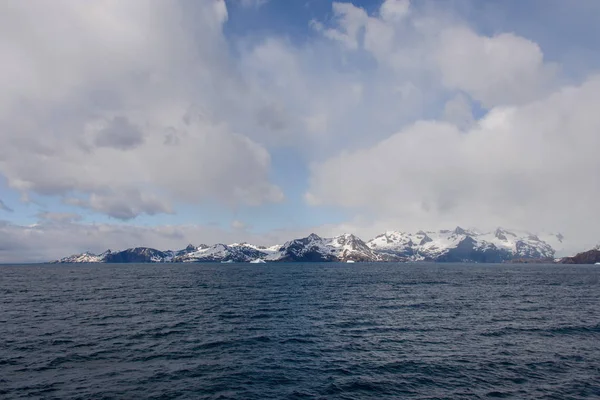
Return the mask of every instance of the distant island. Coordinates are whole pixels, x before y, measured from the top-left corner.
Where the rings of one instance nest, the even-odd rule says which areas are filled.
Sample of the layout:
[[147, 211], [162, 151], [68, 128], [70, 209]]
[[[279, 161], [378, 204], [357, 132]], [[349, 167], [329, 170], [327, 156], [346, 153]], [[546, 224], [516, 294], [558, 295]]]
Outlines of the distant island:
[[510, 231], [499, 228], [491, 232], [479, 232], [458, 227], [453, 230], [442, 230], [434, 232], [419, 231], [415, 233], [388, 231], [366, 242], [352, 234], [345, 234], [331, 238], [323, 238], [315, 234], [269, 247], [243, 243], [189, 246], [180, 250], [161, 250], [145, 247], [139, 247], [116, 251], [108, 250], [98, 255], [88, 252], [73, 255], [51, 262], [56, 263], [151, 263], [222, 262], [436, 262], [505, 263], [592, 263], [600, 262], [600, 250], [596, 249], [576, 256], [559, 259], [555, 258], [556, 249], [549, 243], [561, 244], [564, 236], [558, 234], [550, 234], [543, 238], [526, 232]]

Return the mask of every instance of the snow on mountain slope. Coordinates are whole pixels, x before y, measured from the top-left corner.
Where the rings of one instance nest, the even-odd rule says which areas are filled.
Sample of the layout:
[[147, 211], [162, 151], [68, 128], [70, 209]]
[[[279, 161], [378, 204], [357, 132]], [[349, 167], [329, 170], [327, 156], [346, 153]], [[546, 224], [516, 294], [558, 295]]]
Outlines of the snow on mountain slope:
[[395, 231], [388, 231], [383, 234], [379, 235], [373, 239], [367, 242], [367, 246], [374, 251], [405, 259], [419, 260], [423, 258], [418, 256], [419, 249], [427, 243], [433, 241], [425, 232], [420, 231], [415, 234]]
[[488, 262], [499, 262], [516, 258], [552, 258], [555, 250], [547, 243], [536, 236], [527, 232], [510, 231], [499, 228], [492, 232], [482, 233], [472, 230], [466, 230], [458, 227], [453, 230], [441, 230], [437, 232], [426, 232], [420, 231], [415, 234], [393, 231], [389, 231], [367, 242], [370, 248], [377, 251], [395, 255], [406, 261], [419, 261], [423, 260], [438, 261], [465, 261]]
[[368, 247], [364, 241], [352, 234], [345, 234], [331, 238], [322, 238], [314, 233], [304, 238], [297, 239], [287, 242], [280, 248], [278, 252], [268, 256], [267, 259], [274, 261], [346, 261], [350, 260], [355, 261], [382, 261], [383, 257]]
[[382, 261], [384, 257], [371, 249], [363, 240], [352, 234], [345, 234], [328, 239], [323, 239], [327, 247], [329, 248], [329, 252], [335, 254], [338, 261]]
[[193, 250], [177, 256], [172, 260], [175, 262], [212, 262], [223, 261], [246, 262], [257, 259], [263, 259], [275, 250], [268, 248], [263, 248], [260, 246], [256, 246], [245, 243], [235, 243], [230, 245], [218, 244], [212, 246], [202, 245]]
[[514, 230], [510, 231], [499, 228], [493, 232], [483, 234], [476, 237], [482, 247], [492, 243], [496, 248], [505, 250], [509, 252], [516, 258], [550, 258], [554, 257], [555, 251], [552, 246], [539, 238], [539, 237], [528, 232]]
[[538, 235], [540, 239], [550, 245], [555, 252], [555, 257], [562, 257], [572, 255], [572, 253], [569, 249], [574, 243], [569, 243], [567, 239], [563, 235], [559, 233], [553, 233], [545, 232]]
[[477, 234], [471, 231], [467, 231], [461, 228], [456, 228], [454, 231], [442, 230], [438, 232], [428, 231], [429, 232], [419, 231], [416, 233], [410, 233], [394, 231], [389, 231], [367, 242], [367, 245], [372, 249], [377, 251], [394, 255], [406, 261], [411, 261], [434, 260], [448, 251], [457, 247], [466, 238]]
[[378, 261], [382, 258], [371, 249], [359, 238], [351, 234], [345, 234], [326, 240], [327, 246], [332, 247], [337, 250], [336, 258], [340, 261]]
[[76, 254], [63, 258], [59, 260], [55, 261], [55, 263], [97, 263], [104, 262], [105, 257], [111, 250], [107, 250], [107, 251], [101, 254], [97, 255], [89, 252], [85, 252], [80, 254]]
[[444, 230], [437, 232], [427, 232], [428, 236], [431, 240], [423, 244], [418, 250], [421, 259], [434, 260], [443, 255], [448, 253], [450, 250], [458, 248], [465, 239], [472, 236], [468, 234], [458, 227], [455, 231], [450, 231]]
[[284, 243], [277, 252], [270, 255], [267, 259], [273, 261], [336, 261], [336, 250], [327, 246], [326, 240], [323, 239], [314, 233], [304, 238], [296, 239]]

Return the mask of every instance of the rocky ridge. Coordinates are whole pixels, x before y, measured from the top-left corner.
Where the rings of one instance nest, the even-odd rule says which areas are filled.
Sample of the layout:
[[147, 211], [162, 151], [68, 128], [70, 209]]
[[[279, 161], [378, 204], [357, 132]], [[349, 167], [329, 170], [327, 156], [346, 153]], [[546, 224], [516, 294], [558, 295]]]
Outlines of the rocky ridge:
[[572, 257], [566, 257], [559, 260], [559, 263], [564, 264], [600, 264], [600, 246], [599, 246], [591, 250], [579, 253]]

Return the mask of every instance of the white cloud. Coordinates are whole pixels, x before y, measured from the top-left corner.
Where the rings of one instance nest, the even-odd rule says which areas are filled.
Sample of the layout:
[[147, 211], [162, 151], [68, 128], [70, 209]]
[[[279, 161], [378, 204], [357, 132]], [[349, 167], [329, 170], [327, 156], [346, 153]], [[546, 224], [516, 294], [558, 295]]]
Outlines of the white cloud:
[[270, 156], [265, 148], [241, 133], [233, 131], [222, 119], [225, 109], [214, 110], [213, 103], [226, 102], [232, 90], [225, 90], [236, 77], [229, 64], [227, 45], [222, 33], [222, 24], [228, 19], [224, 1], [197, 4], [192, 22], [178, 3], [99, 0], [85, 5], [68, 1], [28, 3], [9, 1], [0, 6], [0, 61], [4, 67], [0, 82], [4, 89], [0, 95], [0, 169], [10, 186], [26, 195], [33, 193], [57, 195], [70, 202], [120, 219], [129, 219], [143, 213], [152, 214], [171, 211], [173, 201], [199, 202], [216, 198], [229, 206], [279, 201], [284, 197], [281, 190], [269, 182]]
[[319, 24], [315, 25], [317, 29], [322, 31], [325, 36], [331, 39], [336, 40], [344, 44], [347, 48], [355, 50], [359, 47], [360, 34], [368, 20], [368, 15], [362, 8], [356, 7], [350, 3], [334, 2], [332, 6], [333, 12], [336, 18], [338, 19], [339, 29], [329, 28], [331, 29], [325, 29]]
[[235, 230], [240, 230], [242, 231], [247, 229], [247, 225], [242, 221], [238, 220], [233, 220], [231, 223], [231, 228]]
[[482, 227], [506, 226], [542, 231], [562, 231], [574, 240], [595, 242], [600, 234], [600, 227], [589, 223], [589, 218], [599, 213], [600, 184], [596, 176], [600, 168], [600, 160], [595, 153], [600, 146], [600, 137], [597, 133], [600, 121], [595, 105], [600, 99], [600, 77], [592, 77], [580, 86], [563, 88], [548, 96], [526, 105], [494, 108], [471, 129], [464, 131], [449, 123], [430, 121], [418, 122], [370, 148], [344, 153], [312, 167], [311, 185], [306, 197], [312, 204], [331, 204], [355, 209], [377, 221], [387, 222], [389, 228], [400, 229], [438, 228], [459, 225]]
[[132, 219], [141, 214], [154, 215], [162, 213], [173, 213], [172, 208], [165, 202], [156, 196], [151, 194], [127, 187], [107, 187], [103, 193], [92, 193], [88, 199], [72, 198], [68, 198], [64, 199], [65, 204], [68, 204], [97, 211], [117, 219], [126, 220]]
[[446, 121], [456, 125], [459, 129], [463, 130], [471, 127], [474, 122], [474, 119], [472, 111], [472, 106], [470, 100], [463, 93], [458, 93], [453, 98], [446, 102], [444, 109], [444, 118]]
[[396, 22], [402, 19], [407, 16], [410, 10], [410, 4], [409, 0], [385, 0], [382, 4], [380, 8], [380, 15], [383, 20]]
[[462, 90], [468, 93], [487, 107], [510, 104], [521, 104], [535, 99], [546, 91], [557, 69], [554, 65], [545, 64], [542, 51], [536, 43], [510, 33], [504, 33], [491, 37], [480, 36], [465, 27], [452, 27], [441, 32], [441, 41], [436, 55], [444, 84], [449, 88]]

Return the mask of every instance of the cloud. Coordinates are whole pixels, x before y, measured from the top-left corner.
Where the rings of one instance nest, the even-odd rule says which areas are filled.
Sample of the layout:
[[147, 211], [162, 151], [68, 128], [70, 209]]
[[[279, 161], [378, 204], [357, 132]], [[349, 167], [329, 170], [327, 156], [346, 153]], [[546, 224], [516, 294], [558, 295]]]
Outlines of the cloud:
[[231, 223], [231, 228], [235, 230], [245, 230], [248, 228], [246, 224], [242, 221], [238, 220], [233, 220]]
[[464, 91], [487, 107], [510, 104], [521, 104], [535, 99], [548, 88], [556, 72], [556, 66], [544, 63], [543, 53], [536, 43], [511, 33], [504, 33], [489, 37], [481, 36], [464, 27], [454, 27], [443, 30], [436, 56], [444, 84], [450, 88]]
[[95, 138], [95, 145], [99, 147], [109, 147], [122, 150], [134, 149], [143, 143], [143, 133], [136, 127], [129, 122], [127, 118], [123, 117], [115, 117], [104, 126], [99, 128]]
[[410, 4], [409, 0], [385, 0], [382, 4], [380, 8], [380, 14], [382, 19], [388, 21], [392, 21], [396, 22], [402, 19], [408, 15], [410, 10]]
[[0, 6], [0, 60], [4, 66], [0, 81], [4, 89], [0, 95], [0, 171], [6, 177], [8, 185], [26, 197], [32, 193], [58, 196], [67, 202], [121, 219], [130, 219], [138, 215], [171, 212], [173, 203], [185, 202], [194, 204], [215, 200], [232, 207], [242, 204], [258, 205], [283, 200], [281, 189], [269, 182], [270, 154], [266, 149], [243, 132], [235, 131], [228, 122], [226, 105], [238, 86], [221, 26], [228, 18], [225, 2], [167, 3], [159, 1], [125, 3], [103, 0], [87, 5], [60, 0], [51, 4], [28, 4], [12, 0]]
[[463, 131], [453, 124], [436, 121], [419, 121], [369, 148], [343, 153], [324, 162], [313, 165], [310, 188], [305, 197], [310, 203], [336, 205], [358, 210], [374, 220], [389, 221], [389, 228], [401, 229], [440, 228], [461, 224], [486, 228], [500, 225], [535, 230], [562, 231], [568, 236], [583, 243], [600, 235], [600, 228], [585, 221], [600, 211], [597, 199], [600, 194], [600, 185], [595, 175], [600, 168], [600, 159], [594, 154], [600, 143], [597, 129], [600, 124], [600, 118], [593, 105], [600, 101], [600, 77], [595, 76], [578, 86], [564, 87], [549, 95], [525, 105], [494, 108], [469, 129]]
[[472, 126], [474, 120], [471, 102], [468, 97], [461, 93], [457, 93], [453, 98], [446, 102], [444, 108], [443, 119], [455, 125], [460, 129], [466, 129]]
[[63, 203], [89, 209], [105, 214], [116, 219], [125, 220], [130, 220], [141, 214], [154, 215], [162, 213], [173, 213], [172, 208], [166, 203], [156, 196], [148, 193], [126, 187], [120, 188], [108, 188], [102, 193], [92, 193], [87, 199], [75, 198], [65, 198]]
[[364, 28], [369, 18], [364, 9], [357, 7], [350, 3], [334, 2], [332, 6], [334, 16], [336, 17], [339, 29], [331, 28], [327, 29], [323, 28], [322, 24], [315, 23], [315, 27], [318, 31], [322, 31], [325, 36], [333, 40], [337, 40], [343, 44], [349, 49], [356, 50], [359, 46], [359, 36]]

